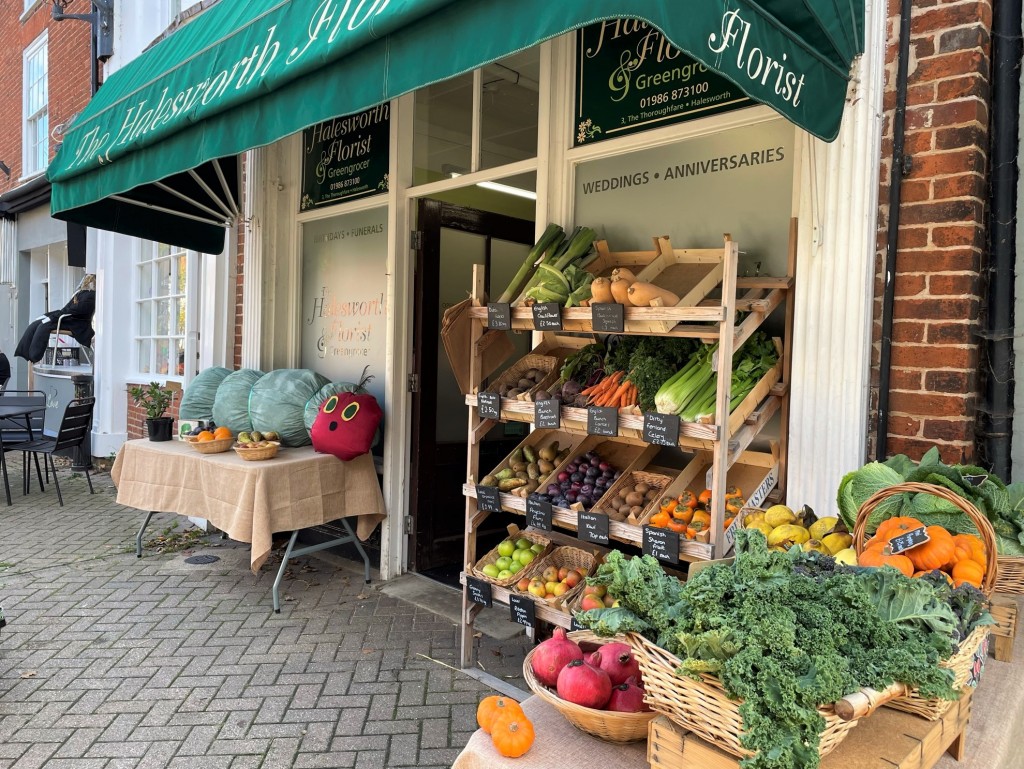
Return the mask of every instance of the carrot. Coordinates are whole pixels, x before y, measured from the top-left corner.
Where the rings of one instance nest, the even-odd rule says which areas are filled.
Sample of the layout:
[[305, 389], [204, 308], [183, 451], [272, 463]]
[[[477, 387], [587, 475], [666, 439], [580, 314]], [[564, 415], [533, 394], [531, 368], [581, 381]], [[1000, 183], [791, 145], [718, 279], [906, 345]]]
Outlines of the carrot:
[[610, 405], [619, 405], [621, 402], [624, 395], [630, 387], [628, 380], [617, 386], [611, 398], [612, 402]]
[[612, 377], [605, 377], [596, 384], [582, 392], [582, 394], [593, 396], [598, 396], [611, 387]]

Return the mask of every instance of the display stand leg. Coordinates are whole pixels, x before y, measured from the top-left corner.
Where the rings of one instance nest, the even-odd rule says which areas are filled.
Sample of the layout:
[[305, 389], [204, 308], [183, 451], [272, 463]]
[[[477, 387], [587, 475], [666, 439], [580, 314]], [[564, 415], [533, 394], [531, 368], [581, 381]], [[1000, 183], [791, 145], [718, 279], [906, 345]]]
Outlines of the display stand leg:
[[785, 296], [784, 344], [782, 352], [783, 362], [781, 384], [787, 388], [786, 394], [782, 396], [780, 412], [780, 438], [779, 442], [780, 458], [778, 487], [783, 503], [786, 498], [788, 463], [788, 439], [790, 416], [790, 402], [788, 390], [791, 382], [792, 358], [791, 344], [795, 314], [795, 281], [797, 262], [798, 219], [792, 217], [790, 221], [789, 243], [787, 259], [787, 275], [792, 283]]
[[142, 558], [142, 541], [144, 532], [156, 511], [148, 511], [136, 538], [136, 550], [137, 558]]
[[965, 755], [966, 737], [966, 726], [956, 737], [947, 749], [946, 753], [953, 757], [957, 762], [962, 761]]

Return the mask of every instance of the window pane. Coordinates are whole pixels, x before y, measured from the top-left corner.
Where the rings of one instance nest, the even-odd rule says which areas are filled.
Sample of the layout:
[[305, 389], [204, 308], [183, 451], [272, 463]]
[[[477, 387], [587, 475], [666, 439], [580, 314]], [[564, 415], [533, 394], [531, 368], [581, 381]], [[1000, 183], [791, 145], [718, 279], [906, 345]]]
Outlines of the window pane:
[[178, 255], [177, 266], [177, 294], [184, 294], [186, 289], [186, 276], [187, 272], [186, 265], [186, 254], [182, 253]]
[[140, 373], [152, 373], [151, 356], [152, 347], [150, 340], [140, 340], [138, 343], [138, 364]]
[[156, 327], [155, 331], [156, 335], [166, 335], [170, 333], [170, 328], [171, 302], [168, 300], [161, 300], [156, 303]]
[[173, 283], [171, 274], [172, 268], [172, 263], [170, 259], [161, 259], [157, 264], [157, 279], [156, 296], [165, 296], [170, 295]]
[[138, 299], [149, 299], [152, 295], [152, 263], [145, 263], [139, 267], [139, 290]]
[[155, 341], [156, 353], [156, 361], [157, 373], [164, 375], [169, 374], [172, 370], [169, 364], [170, 350], [170, 341], [166, 339]]
[[173, 333], [178, 336], [182, 336], [185, 334], [186, 326], [186, 299], [182, 297], [176, 300], [176, 306], [174, 332]]
[[415, 133], [413, 153], [414, 171], [413, 184], [421, 184], [469, 172], [471, 168], [471, 141], [473, 98], [472, 86], [473, 80], [472, 72], [452, 79], [420, 89], [416, 92], [414, 117]]
[[481, 121], [481, 168], [491, 168], [534, 157], [537, 151], [539, 79], [540, 63], [538, 46], [482, 68]]
[[184, 376], [185, 372], [184, 368], [185, 356], [185, 347], [183, 339], [178, 339], [175, 346], [177, 365], [176, 374], [179, 376]]
[[153, 332], [152, 319], [152, 312], [153, 308], [152, 303], [144, 302], [139, 305], [139, 313], [138, 336], [151, 336]]

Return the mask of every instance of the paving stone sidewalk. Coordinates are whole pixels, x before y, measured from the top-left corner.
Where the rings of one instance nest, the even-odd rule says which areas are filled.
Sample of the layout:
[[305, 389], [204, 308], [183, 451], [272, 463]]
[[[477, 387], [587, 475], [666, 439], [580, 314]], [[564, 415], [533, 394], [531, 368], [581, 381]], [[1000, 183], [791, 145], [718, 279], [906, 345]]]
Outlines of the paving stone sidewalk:
[[[157, 515], [146, 534], [165, 538], [149, 544], [141, 561], [134, 556], [134, 539], [142, 514], [116, 504], [109, 474], [93, 475], [97, 493], [90, 496], [84, 478], [61, 476], [66, 506], [58, 508], [53, 488], [22, 497], [16, 476], [13, 507], [0, 506], [0, 600], [9, 624], [0, 631], [0, 768], [33, 769], [273, 769], [279, 767], [449, 767], [475, 727], [475, 704], [491, 690], [451, 666], [457, 666], [457, 633], [450, 620], [384, 595], [361, 581], [360, 566], [310, 558], [297, 562], [284, 586], [282, 613], [275, 616], [270, 607], [271, 568], [254, 575], [248, 570], [248, 547], [214, 537], [190, 538], [186, 518]], [[482, 655], [492, 671], [515, 670], [523, 652], [521, 639], [500, 645], [485, 639]], [[196, 550], [221, 557], [215, 564], [190, 567], [183, 559]], [[188, 551], [172, 552], [186, 542]]]

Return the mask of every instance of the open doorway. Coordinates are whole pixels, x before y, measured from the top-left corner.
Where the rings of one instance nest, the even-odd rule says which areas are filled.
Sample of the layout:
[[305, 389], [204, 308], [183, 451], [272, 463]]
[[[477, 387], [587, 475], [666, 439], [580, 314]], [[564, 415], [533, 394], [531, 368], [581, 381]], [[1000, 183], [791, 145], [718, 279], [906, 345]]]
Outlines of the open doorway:
[[[418, 202], [417, 225], [420, 235], [416, 258], [414, 332], [414, 367], [418, 385], [413, 395], [410, 507], [413, 522], [410, 552], [412, 570], [454, 585], [462, 568], [465, 504], [461, 491], [466, 474], [468, 412], [439, 337], [441, 318], [445, 309], [466, 298], [470, 290], [473, 264], [485, 265], [488, 295], [497, 296], [504, 290], [533, 244], [535, 228], [531, 220], [464, 207], [428, 198]], [[522, 440], [526, 424], [498, 424], [481, 443], [481, 467], [496, 463]], [[500, 540], [509, 515], [491, 515], [487, 525]], [[527, 353], [531, 344], [530, 333], [514, 334], [517, 357]], [[485, 529], [480, 535], [482, 547], [488, 533]]]

